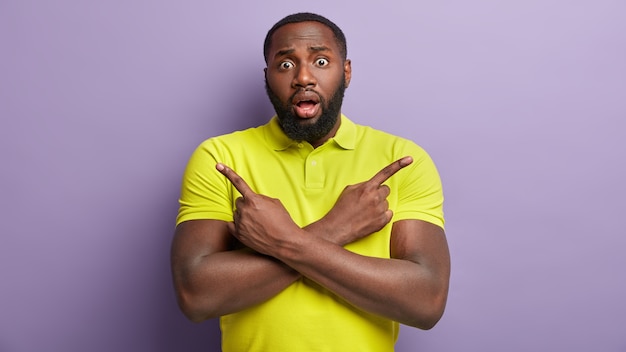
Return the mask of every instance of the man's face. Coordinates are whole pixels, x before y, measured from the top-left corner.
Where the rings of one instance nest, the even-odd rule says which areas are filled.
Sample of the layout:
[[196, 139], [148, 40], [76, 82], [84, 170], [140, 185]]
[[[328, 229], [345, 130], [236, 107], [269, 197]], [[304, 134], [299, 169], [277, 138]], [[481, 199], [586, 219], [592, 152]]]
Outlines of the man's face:
[[266, 90], [275, 109], [282, 129], [293, 140], [304, 140], [317, 147], [333, 136], [339, 126], [339, 119], [344, 90], [348, 86], [351, 75], [350, 61], [342, 58], [333, 33], [329, 28], [319, 22], [303, 22], [285, 25], [274, 32], [268, 54], [268, 66], [266, 70]]

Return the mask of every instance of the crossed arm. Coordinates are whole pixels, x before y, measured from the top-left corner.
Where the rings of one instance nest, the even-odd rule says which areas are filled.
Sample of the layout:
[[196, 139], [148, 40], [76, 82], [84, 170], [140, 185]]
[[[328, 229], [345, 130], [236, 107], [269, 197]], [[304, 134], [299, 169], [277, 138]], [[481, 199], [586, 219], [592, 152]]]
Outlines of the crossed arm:
[[403, 158], [389, 165], [368, 181], [347, 187], [328, 214], [318, 221], [304, 228], [297, 227], [280, 201], [256, 193], [231, 169], [221, 164], [217, 165], [218, 170], [228, 178], [243, 196], [236, 201], [236, 210], [233, 223], [214, 220], [196, 220], [184, 222], [178, 225], [172, 246], [172, 267], [175, 285], [181, 309], [194, 322], [239, 311], [273, 297], [303, 275], [320, 284], [360, 309], [392, 319], [404, 324], [424, 329], [434, 326], [443, 313], [447, 296], [450, 268], [448, 249], [443, 228], [418, 220], [406, 220], [395, 222], [392, 227], [390, 259], [363, 256], [346, 250], [343, 246], [378, 231], [390, 221], [393, 215], [386, 200], [389, 190], [387, 186], [381, 184], [394, 173], [412, 162], [411, 158]]

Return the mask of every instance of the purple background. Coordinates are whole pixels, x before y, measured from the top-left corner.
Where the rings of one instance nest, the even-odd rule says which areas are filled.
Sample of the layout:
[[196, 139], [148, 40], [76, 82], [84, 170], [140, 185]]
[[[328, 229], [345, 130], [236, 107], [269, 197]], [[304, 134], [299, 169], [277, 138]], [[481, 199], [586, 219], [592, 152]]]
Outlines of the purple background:
[[319, 1], [298, 4], [281, 1], [152, 1], [4, 0], [0, 2], [0, 218], [0, 351], [218, 351], [219, 335], [216, 319], [199, 325], [187, 322], [176, 306], [170, 278], [168, 256], [182, 171], [192, 150], [205, 138], [265, 122], [273, 114], [263, 89], [262, 41], [268, 28], [285, 14], [305, 10], [319, 12], [336, 21], [346, 32], [354, 79], [346, 95], [344, 112], [355, 121], [410, 138], [429, 150], [439, 167], [445, 187], [447, 227], [453, 263], [448, 310], [439, 325], [427, 333], [403, 326], [396, 351], [626, 351], [626, 238], [623, 224], [626, 170], [626, 3], [620, 0], [434, 1]]

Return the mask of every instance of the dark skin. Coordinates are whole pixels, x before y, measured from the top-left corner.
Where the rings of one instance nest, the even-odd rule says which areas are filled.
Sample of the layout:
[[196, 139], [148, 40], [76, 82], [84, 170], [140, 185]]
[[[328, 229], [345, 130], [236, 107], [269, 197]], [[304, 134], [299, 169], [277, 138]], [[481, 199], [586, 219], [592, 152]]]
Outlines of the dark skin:
[[[180, 306], [189, 319], [197, 322], [242, 310], [271, 298], [303, 276], [318, 283], [360, 309], [415, 327], [426, 329], [433, 327], [442, 316], [447, 298], [450, 272], [450, 259], [445, 233], [439, 226], [419, 220], [404, 220], [393, 223], [390, 244], [390, 258], [377, 258], [359, 255], [342, 247], [376, 232], [390, 222], [393, 216], [386, 199], [390, 191], [383, 182], [412, 162], [412, 157], [405, 157], [392, 163], [364, 182], [346, 187], [331, 210], [321, 219], [300, 229], [280, 201], [254, 192], [236, 172], [223, 164], [216, 165], [217, 170], [230, 180], [243, 196], [237, 199], [233, 223], [214, 220], [196, 220], [183, 222], [177, 226], [171, 253], [174, 282]], [[351, 76], [350, 61], [342, 59], [331, 30], [315, 21], [284, 25], [273, 34], [266, 74], [268, 85], [286, 102], [302, 87], [309, 87], [326, 99], [344, 76], [347, 84]], [[298, 114], [303, 123], [314, 123], [320, 114], [321, 105]], [[310, 142], [316, 148], [333, 136], [339, 127], [340, 118], [325, 138]]]

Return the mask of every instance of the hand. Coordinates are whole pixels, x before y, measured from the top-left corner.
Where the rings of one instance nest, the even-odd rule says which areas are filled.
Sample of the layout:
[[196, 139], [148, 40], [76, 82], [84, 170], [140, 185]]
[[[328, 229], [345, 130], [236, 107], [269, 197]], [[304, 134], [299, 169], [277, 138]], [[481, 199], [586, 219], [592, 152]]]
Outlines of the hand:
[[234, 170], [218, 162], [216, 169], [231, 181], [234, 187], [241, 193], [242, 197], [237, 198], [235, 202], [234, 222], [229, 225], [230, 233], [244, 245], [262, 254], [271, 255], [281, 240], [296, 231], [300, 230], [299, 226], [294, 222], [280, 201], [254, 192], [242, 178]]
[[392, 163], [384, 168], [367, 181], [346, 187], [333, 207], [320, 221], [310, 225], [305, 229], [317, 233], [326, 239], [342, 246], [360, 239], [380, 230], [392, 219], [393, 214], [386, 199], [390, 192], [389, 187], [382, 184], [398, 171], [414, 162], [411, 157], [404, 157]]

